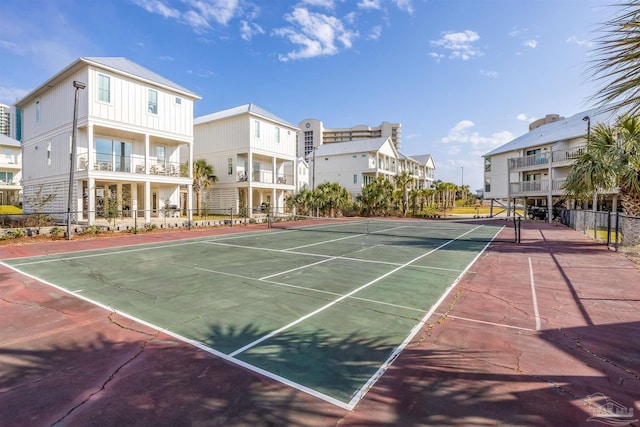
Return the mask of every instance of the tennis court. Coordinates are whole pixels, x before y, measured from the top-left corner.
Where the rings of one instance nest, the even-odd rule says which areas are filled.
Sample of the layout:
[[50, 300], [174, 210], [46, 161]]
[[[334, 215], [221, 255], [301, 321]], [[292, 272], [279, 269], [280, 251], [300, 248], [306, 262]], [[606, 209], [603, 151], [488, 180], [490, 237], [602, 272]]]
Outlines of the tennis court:
[[431, 312], [503, 227], [470, 223], [361, 220], [286, 223], [296, 228], [279, 228], [285, 224], [274, 223], [272, 230], [45, 256], [11, 259], [3, 263], [9, 267], [99, 305], [159, 329], [225, 359], [346, 409], [351, 409], [421, 327]]

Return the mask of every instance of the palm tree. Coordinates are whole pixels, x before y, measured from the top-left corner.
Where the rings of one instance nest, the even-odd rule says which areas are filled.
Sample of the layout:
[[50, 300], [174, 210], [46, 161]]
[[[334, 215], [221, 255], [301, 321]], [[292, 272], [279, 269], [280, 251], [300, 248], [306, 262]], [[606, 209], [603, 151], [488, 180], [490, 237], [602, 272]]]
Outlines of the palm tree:
[[401, 193], [402, 211], [403, 216], [406, 216], [408, 211], [409, 194], [409, 190], [414, 180], [413, 176], [407, 171], [402, 172], [394, 177], [394, 183], [397, 190]]
[[581, 200], [587, 200], [599, 191], [618, 188], [619, 195], [624, 213], [631, 216], [640, 217], [640, 118], [636, 116], [623, 115], [617, 119], [613, 125], [599, 124], [591, 129], [586, 148], [578, 157], [572, 167], [564, 185], [565, 192], [568, 196]]
[[337, 216], [337, 212], [341, 212], [345, 209], [350, 207], [353, 199], [348, 191], [337, 183], [324, 182], [316, 187], [314, 191], [316, 194], [316, 199], [318, 203], [318, 206], [323, 213], [331, 217]]
[[618, 6], [623, 8], [622, 13], [605, 23], [602, 30], [604, 34], [596, 40], [596, 47], [592, 52], [594, 56], [591, 67], [595, 80], [602, 82], [602, 88], [592, 97], [607, 111], [615, 111], [625, 107], [627, 114], [634, 115], [640, 112], [640, 67], [638, 46], [640, 42], [640, 0], [626, 0]]
[[193, 190], [196, 194], [196, 205], [197, 215], [200, 215], [200, 210], [202, 193], [212, 187], [214, 183], [218, 181], [218, 179], [215, 173], [213, 166], [209, 164], [203, 159], [198, 159], [193, 164]]
[[364, 215], [371, 216], [382, 215], [387, 213], [389, 208], [393, 191], [393, 186], [384, 176], [378, 176], [371, 182], [363, 187], [361, 194], [357, 198], [358, 202], [362, 205]]

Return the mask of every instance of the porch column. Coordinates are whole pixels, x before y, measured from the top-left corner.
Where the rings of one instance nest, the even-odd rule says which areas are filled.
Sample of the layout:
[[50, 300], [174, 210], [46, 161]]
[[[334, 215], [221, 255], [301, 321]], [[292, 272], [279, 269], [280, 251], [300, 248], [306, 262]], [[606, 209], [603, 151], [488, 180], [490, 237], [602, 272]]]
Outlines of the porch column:
[[144, 198], [144, 217], [145, 223], [150, 223], [151, 219], [151, 188], [150, 181], [147, 180], [144, 184], [145, 185]]
[[92, 124], [87, 127], [87, 170], [93, 170], [95, 162], [95, 150], [94, 135], [93, 130], [94, 128]]
[[[96, 207], [96, 195], [95, 178], [89, 178], [87, 183], [88, 199], [88, 221], [89, 225], [95, 225]], [[92, 164], [94, 163], [89, 163]]]
[[116, 198], [118, 206], [118, 209], [121, 210], [123, 209], [123, 202], [122, 195], [123, 197], [122, 190], [122, 183], [117, 183], [116, 186]]
[[77, 213], [76, 216], [78, 221], [83, 220], [83, 194], [82, 189], [83, 185], [83, 180], [75, 180], [74, 184], [75, 186], [75, 200], [74, 207], [72, 207], [72, 212], [74, 209]]
[[270, 210], [273, 212], [279, 213], [279, 209], [278, 211], [279, 205], [279, 201], [277, 198], [276, 190], [274, 187], [272, 190], [272, 196], [271, 196], [273, 207], [270, 207]]
[[612, 205], [611, 212], [617, 212], [618, 199], [618, 195], [616, 193], [614, 196], [613, 194]]
[[150, 163], [149, 159], [150, 149], [150, 139], [149, 134], [145, 134], [145, 148], [144, 163], [145, 173], [148, 174], [150, 173]]
[[274, 184], [278, 182], [277, 179], [276, 159], [274, 156], [272, 159], [272, 172], [273, 170], [272, 177], [272, 183]]

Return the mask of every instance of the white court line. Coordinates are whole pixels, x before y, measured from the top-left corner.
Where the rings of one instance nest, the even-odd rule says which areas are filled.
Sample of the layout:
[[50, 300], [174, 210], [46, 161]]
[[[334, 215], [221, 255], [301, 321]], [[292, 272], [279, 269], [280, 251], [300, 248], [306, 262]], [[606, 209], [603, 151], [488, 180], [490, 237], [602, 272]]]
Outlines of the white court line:
[[246, 345], [229, 354], [233, 357], [251, 348], [276, 335], [327, 309], [343, 300], [389, 276], [407, 266], [432, 253], [444, 247], [467, 234], [481, 227], [480, 226], [466, 232], [455, 238], [446, 242], [434, 249], [419, 256], [373, 280], [363, 285], [308, 314], [274, 331]]
[[[217, 241], [202, 241], [201, 243], [212, 245], [216, 245], [228, 247], [232, 247], [251, 250], [264, 251], [291, 254], [306, 256], [317, 257], [368, 263], [396, 266], [402, 265], [401, 263], [375, 260], [363, 259], [341, 256], [328, 255], [315, 253], [301, 252], [293, 251], [289, 249], [278, 249], [241, 245], [225, 243], [221, 243]], [[459, 273], [460, 269], [451, 269], [442, 267], [422, 266], [413, 266], [413, 268], [432, 270], [436, 270], [449, 271]]]
[[535, 286], [533, 269], [532, 264], [531, 257], [528, 258], [530, 273], [530, 281], [533, 301], [533, 305], [536, 324], [536, 331], [539, 331], [541, 328], [541, 324], [539, 312], [537, 299]]
[[331, 261], [337, 258], [338, 257], [334, 257], [325, 259], [322, 260], [314, 263], [308, 264], [291, 269], [266, 276], [261, 277], [259, 280], [265, 280], [274, 277], [278, 276], [295, 271], [307, 268], [327, 262]]
[[[436, 303], [434, 303], [430, 309], [417, 325], [416, 324], [405, 339], [390, 355], [387, 359], [362, 387], [355, 393], [349, 404], [351, 408], [355, 407], [359, 401], [381, 376], [399, 355], [414, 338], [432, 315], [435, 310], [440, 306], [457, 284], [498, 235], [504, 229], [504, 225], [496, 232], [492, 238], [474, 258], [445, 291]], [[453, 239], [455, 240], [483, 226], [483, 224]], [[450, 243], [450, 241], [441, 246], [444, 246]]]
[[[466, 321], [470, 322], [483, 324], [507, 328], [527, 331], [534, 332], [534, 330], [530, 328], [526, 328], [503, 324], [473, 319], [447, 314], [446, 317], [449, 318]], [[434, 312], [433, 314], [441, 316], [445, 315], [442, 313]]]
[[[246, 280], [251, 280], [273, 285], [303, 290], [311, 292], [320, 293], [335, 296], [342, 296], [343, 294], [329, 291], [290, 284], [269, 280], [262, 279], [230, 273], [195, 266], [194, 269], [211, 273], [229, 276]], [[348, 297], [351, 299], [387, 306], [425, 313], [426, 311], [423, 309], [396, 304], [354, 296]]]
[[159, 332], [173, 337], [179, 340], [236, 365], [257, 373], [310, 395], [346, 410], [352, 410], [353, 406], [328, 395], [310, 388], [268, 371], [238, 359], [214, 349], [201, 342], [186, 337], [127, 313], [115, 309], [107, 305], [92, 299], [73, 292], [47, 281], [25, 272], [19, 270], [10, 265], [0, 261], [0, 264], [24, 276], [31, 278], [61, 291], [67, 294], [70, 294], [82, 300], [90, 303], [107, 311], [124, 317], [151, 328]]

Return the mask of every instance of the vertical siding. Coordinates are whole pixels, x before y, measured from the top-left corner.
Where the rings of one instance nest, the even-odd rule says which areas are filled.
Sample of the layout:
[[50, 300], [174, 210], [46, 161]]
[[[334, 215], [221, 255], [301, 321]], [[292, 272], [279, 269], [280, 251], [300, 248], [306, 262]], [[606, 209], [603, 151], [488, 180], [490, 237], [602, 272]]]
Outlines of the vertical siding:
[[[168, 136], [177, 135], [189, 137], [193, 136], [193, 99], [173, 91], [114, 73], [91, 67], [89, 73], [91, 81], [91, 87], [89, 92], [92, 117], [96, 119], [115, 122], [143, 129], [150, 132], [163, 133]], [[110, 77], [111, 98], [109, 103], [98, 101], [98, 82], [100, 73]], [[155, 90], [158, 94], [158, 114], [148, 113], [148, 89]], [[181, 104], [176, 104], [176, 98], [181, 98]]]

